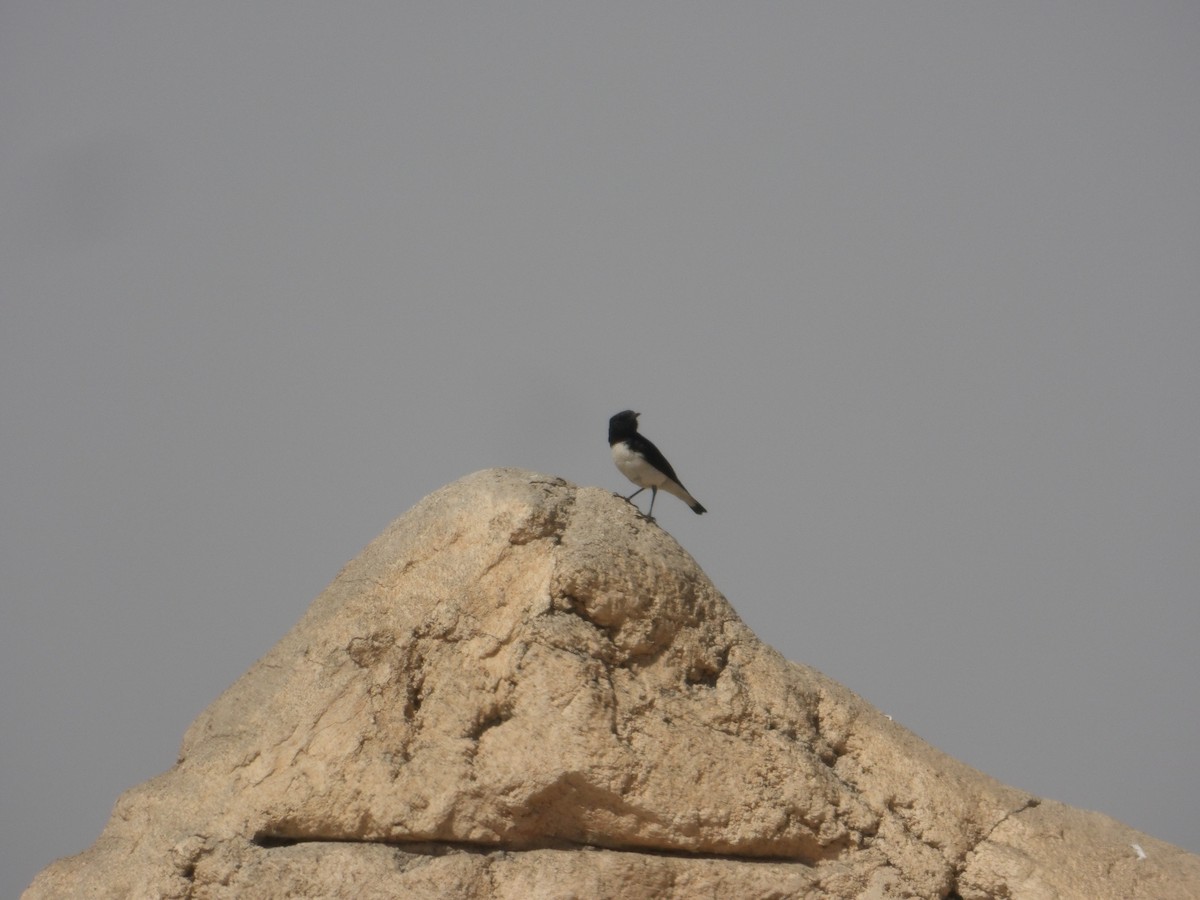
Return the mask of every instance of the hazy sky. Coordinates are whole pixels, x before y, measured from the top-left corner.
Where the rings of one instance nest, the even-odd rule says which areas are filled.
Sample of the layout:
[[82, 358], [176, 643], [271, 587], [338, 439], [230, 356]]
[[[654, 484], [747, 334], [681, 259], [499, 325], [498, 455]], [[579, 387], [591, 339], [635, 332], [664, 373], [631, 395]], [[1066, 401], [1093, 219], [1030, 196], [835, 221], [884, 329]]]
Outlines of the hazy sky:
[[1197, 852], [1200, 841], [1200, 3], [836, 3], [2, 3], [0, 11], [0, 896], [15, 896], [47, 862], [93, 843], [120, 792], [171, 766], [186, 725], [290, 628], [346, 560], [426, 493], [479, 468], [513, 464], [627, 492], [605, 446], [607, 416], [630, 406], [710, 514], [700, 518], [666, 495], [655, 511], [762, 638], [849, 686], [936, 746], [1015, 786], [1113, 816]]

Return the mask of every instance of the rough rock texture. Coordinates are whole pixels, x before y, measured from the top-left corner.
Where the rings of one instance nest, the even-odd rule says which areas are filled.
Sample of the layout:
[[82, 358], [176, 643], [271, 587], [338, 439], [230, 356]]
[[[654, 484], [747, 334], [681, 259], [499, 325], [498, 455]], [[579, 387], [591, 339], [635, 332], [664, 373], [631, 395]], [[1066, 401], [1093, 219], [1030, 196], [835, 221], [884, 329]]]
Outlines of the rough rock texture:
[[96, 845], [41, 872], [25, 898], [492, 897], [692, 897], [1155, 898], [1200, 897], [1200, 858], [1101, 816], [1031, 797], [950, 759], [818, 672], [785, 660], [749, 631], [695, 563], [666, 532], [610, 493], [511, 468], [476, 473], [429, 496], [390, 527], [343, 570], [292, 631], [190, 726], [176, 767], [123, 795]]

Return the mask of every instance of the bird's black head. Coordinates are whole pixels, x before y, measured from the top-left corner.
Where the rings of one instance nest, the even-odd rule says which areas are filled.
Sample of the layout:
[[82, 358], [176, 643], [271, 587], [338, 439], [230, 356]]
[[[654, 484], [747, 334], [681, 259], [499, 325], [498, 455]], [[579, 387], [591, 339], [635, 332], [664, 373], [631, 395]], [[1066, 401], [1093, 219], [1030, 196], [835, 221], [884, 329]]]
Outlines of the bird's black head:
[[637, 433], [638, 426], [637, 419], [640, 414], [630, 410], [625, 410], [612, 416], [609, 421], [609, 441], [610, 445], [618, 441], [625, 439], [631, 435]]

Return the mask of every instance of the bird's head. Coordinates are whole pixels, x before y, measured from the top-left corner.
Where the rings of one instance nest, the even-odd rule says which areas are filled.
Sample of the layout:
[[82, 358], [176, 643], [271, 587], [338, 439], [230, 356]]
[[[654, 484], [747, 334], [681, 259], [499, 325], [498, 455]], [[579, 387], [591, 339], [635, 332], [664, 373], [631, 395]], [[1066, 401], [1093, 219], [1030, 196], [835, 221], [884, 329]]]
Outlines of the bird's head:
[[637, 432], [637, 418], [641, 414], [627, 409], [612, 416], [609, 421], [609, 433], [610, 443], [628, 436]]

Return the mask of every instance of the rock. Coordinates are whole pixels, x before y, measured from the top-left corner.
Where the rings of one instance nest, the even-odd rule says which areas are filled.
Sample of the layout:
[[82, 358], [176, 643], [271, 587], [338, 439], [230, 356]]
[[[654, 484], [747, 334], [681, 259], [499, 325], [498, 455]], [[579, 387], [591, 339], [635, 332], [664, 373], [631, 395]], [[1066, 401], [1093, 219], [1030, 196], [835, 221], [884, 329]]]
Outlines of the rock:
[[618, 496], [529, 472], [506, 469], [480, 472], [433, 493], [387, 529], [341, 572], [288, 635], [207, 709], [188, 730], [174, 768], [123, 795], [95, 846], [42, 871], [25, 898], [503, 897], [665, 897], [1179, 898], [1200, 896], [1200, 859], [1101, 816], [1035, 798], [950, 759], [818, 672], [786, 660], [755, 637], [678, 543]]

